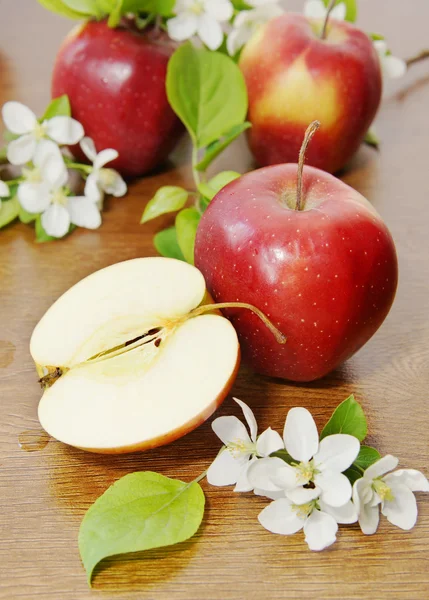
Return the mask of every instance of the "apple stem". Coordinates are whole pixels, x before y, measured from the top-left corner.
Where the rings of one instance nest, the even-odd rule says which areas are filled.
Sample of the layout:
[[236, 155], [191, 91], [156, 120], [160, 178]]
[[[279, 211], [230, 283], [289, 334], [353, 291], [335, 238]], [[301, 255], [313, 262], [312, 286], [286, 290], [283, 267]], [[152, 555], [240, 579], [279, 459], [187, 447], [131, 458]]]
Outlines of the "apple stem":
[[300, 151], [299, 156], [298, 169], [297, 186], [297, 190], [296, 203], [295, 210], [299, 211], [304, 208], [302, 201], [303, 191], [303, 181], [302, 183], [303, 175], [303, 171], [305, 159], [305, 155], [309, 144], [313, 136], [320, 126], [320, 122], [315, 119], [308, 127], [305, 133], [304, 139]]
[[322, 40], [326, 39], [327, 32], [327, 28], [331, 12], [336, 4], [337, 0], [330, 0], [327, 10], [322, 30], [321, 34], [321, 38]]
[[263, 312], [254, 306], [247, 303], [235, 302], [223, 303], [203, 305], [191, 311], [190, 316], [198, 316], [207, 312], [231, 308], [241, 308], [248, 309], [260, 318], [265, 325], [272, 333], [279, 344], [285, 344], [287, 340], [287, 337], [279, 331]]

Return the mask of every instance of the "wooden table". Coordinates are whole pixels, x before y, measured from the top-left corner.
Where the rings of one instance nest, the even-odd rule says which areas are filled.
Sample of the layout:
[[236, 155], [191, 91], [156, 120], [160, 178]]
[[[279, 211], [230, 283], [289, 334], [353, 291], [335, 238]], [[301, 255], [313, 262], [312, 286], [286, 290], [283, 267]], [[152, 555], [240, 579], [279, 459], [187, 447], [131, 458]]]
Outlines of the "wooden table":
[[[108, 201], [102, 228], [94, 232], [79, 230], [63, 241], [36, 245], [32, 228], [16, 223], [0, 231], [0, 383], [0, 573], [0, 599], [74, 600], [95, 597], [97, 592], [88, 590], [77, 547], [78, 527], [86, 509], [116, 479], [135, 470], [154, 470], [169, 476], [191, 479], [207, 467], [220, 446], [208, 423], [175, 444], [146, 453], [115, 457], [91, 455], [52, 441], [40, 452], [27, 453], [17, 445], [20, 432], [37, 427], [36, 411], [40, 393], [27, 346], [33, 327], [50, 304], [70, 286], [93, 271], [117, 261], [155, 254], [151, 236], [159, 225], [141, 227], [138, 222], [146, 202], [161, 184], [180, 184], [190, 179], [183, 147], [176, 154], [176, 167], [171, 164], [161, 173], [134, 183], [127, 198]], [[298, 405], [309, 407], [321, 427], [335, 406], [352, 392], [363, 405], [370, 421], [370, 443], [401, 458], [402, 466], [429, 470], [429, 234], [429, 86], [428, 63], [414, 66], [403, 80], [388, 85], [376, 125], [383, 144], [379, 153], [362, 147], [343, 179], [368, 197], [387, 222], [396, 241], [400, 264], [400, 286], [394, 308], [377, 336], [346, 365], [322, 381], [306, 385], [293, 385], [257, 376], [242, 368], [233, 393], [252, 405], [262, 429], [270, 425], [281, 431], [288, 408]], [[338, 542], [324, 553], [310, 553], [300, 534], [287, 538], [271, 535], [259, 526], [255, 518], [265, 502], [249, 494], [238, 495], [225, 488], [216, 489], [203, 482], [207, 498], [207, 511], [200, 532], [191, 540], [175, 547], [104, 562], [95, 575], [94, 588], [105, 598], [173, 599], [382, 598], [429, 598], [429, 501], [420, 493], [418, 526], [406, 534], [383, 520], [377, 536], [364, 537], [356, 526], [341, 528]], [[44, 11], [34, 0], [0, 1], [2, 16], [0, 23], [0, 101], [19, 99], [40, 113], [48, 102], [50, 74], [55, 52], [71, 23]], [[365, 30], [384, 32], [397, 55], [409, 56], [428, 44], [428, 0], [361, 0], [360, 23]], [[243, 140], [219, 162], [244, 172], [252, 166]], [[218, 414], [239, 413], [228, 399]], [[301, 2], [289, 2], [288, 6], [298, 8]]]

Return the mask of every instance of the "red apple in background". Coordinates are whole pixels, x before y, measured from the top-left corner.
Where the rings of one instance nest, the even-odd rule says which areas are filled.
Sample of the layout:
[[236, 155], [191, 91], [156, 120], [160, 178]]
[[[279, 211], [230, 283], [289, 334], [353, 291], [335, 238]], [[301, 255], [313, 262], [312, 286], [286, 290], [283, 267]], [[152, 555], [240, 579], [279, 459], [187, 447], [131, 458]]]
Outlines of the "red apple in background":
[[310, 381], [324, 376], [350, 357], [369, 340], [385, 319], [393, 302], [397, 285], [397, 259], [393, 241], [387, 228], [375, 210], [364, 197], [344, 183], [325, 172], [312, 167], [304, 167], [301, 200], [297, 202], [297, 180], [298, 164], [286, 164], [264, 168], [245, 175], [226, 186], [214, 198], [201, 218], [195, 243], [195, 265], [202, 271], [209, 291], [216, 302], [247, 302], [261, 309], [288, 339], [285, 345], [278, 344], [270, 333], [253, 314], [244, 310], [229, 310], [228, 315], [238, 333], [244, 359], [259, 373], [296, 381]]
[[141, 33], [123, 26], [113, 29], [108, 27], [105, 21], [90, 21], [73, 29], [64, 41], [55, 63], [52, 82], [52, 96], [56, 97], [65, 94], [69, 95], [73, 116], [81, 122], [87, 135], [94, 139], [97, 151], [110, 147], [119, 151], [119, 158], [110, 164], [126, 176], [141, 175], [151, 170], [164, 161], [175, 145], [182, 131], [182, 125], [168, 103], [165, 88], [165, 79], [168, 60], [176, 47], [166, 34], [149, 29]]
[[284, 14], [260, 28], [243, 50], [239, 64], [246, 81], [249, 97], [249, 119], [253, 125], [249, 132], [250, 147], [258, 163], [262, 166], [296, 161], [305, 130], [309, 122], [318, 119], [323, 125], [308, 151], [306, 159], [308, 164], [334, 173], [346, 164], [359, 147], [376, 114], [380, 102], [382, 85], [380, 63], [372, 42], [367, 35], [349, 23], [335, 20], [328, 20], [326, 39], [320, 39], [324, 22], [310, 19], [298, 14]]

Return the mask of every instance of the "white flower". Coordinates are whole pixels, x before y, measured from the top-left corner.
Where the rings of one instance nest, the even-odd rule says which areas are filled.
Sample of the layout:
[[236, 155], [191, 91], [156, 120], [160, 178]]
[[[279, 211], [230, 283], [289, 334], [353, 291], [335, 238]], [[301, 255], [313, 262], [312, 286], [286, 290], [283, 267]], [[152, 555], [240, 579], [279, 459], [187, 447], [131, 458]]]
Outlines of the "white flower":
[[[304, 15], [309, 18], [324, 20], [327, 14], [327, 7], [322, 0], [307, 0], [304, 6]], [[330, 18], [338, 20], [344, 20], [347, 12], [346, 6], [343, 1], [335, 6], [332, 10], [330, 14]]]
[[234, 491], [241, 492], [249, 491], [253, 489], [247, 478], [247, 473], [250, 466], [259, 457], [266, 457], [283, 447], [281, 436], [270, 428], [257, 437], [257, 424], [252, 410], [241, 400], [234, 398], [241, 408], [250, 430], [250, 437], [245, 426], [236, 416], [226, 416], [215, 419], [212, 424], [213, 430], [226, 447], [217, 457], [209, 468], [207, 474], [207, 479], [210, 484], [217, 486], [231, 485], [236, 484]]
[[88, 137], [84, 137], [80, 143], [80, 145], [87, 158], [93, 162], [93, 170], [87, 178], [85, 188], [85, 196], [97, 203], [101, 202], [103, 198], [103, 192], [119, 197], [125, 195], [127, 191], [127, 185], [120, 175], [116, 170], [103, 168], [105, 164], [114, 160], [118, 157], [118, 152], [113, 149], [106, 149], [97, 154], [93, 140]]
[[379, 505], [381, 505], [381, 513], [394, 525], [404, 530], [408, 530], [415, 526], [417, 518], [417, 504], [413, 492], [420, 491], [429, 492], [429, 483], [427, 479], [421, 472], [411, 469], [403, 469], [390, 473], [398, 464], [398, 459], [391, 455], [387, 455], [366, 469], [364, 476], [356, 481], [353, 487], [353, 501], [358, 511], [360, 527], [365, 534], [370, 535], [376, 532], [379, 520]]
[[400, 78], [407, 72], [407, 66], [405, 61], [390, 54], [385, 41], [383, 40], [375, 40], [373, 43], [376, 50], [379, 56], [383, 75], [388, 78]]
[[233, 56], [241, 49], [252, 36], [259, 26], [280, 15], [285, 11], [273, 1], [262, 3], [254, 9], [240, 12], [235, 19], [233, 25], [233, 29], [228, 36], [227, 43], [227, 48], [230, 55]]
[[94, 202], [84, 196], [68, 196], [67, 191], [64, 187], [68, 180], [68, 173], [61, 153], [58, 147], [54, 142], [47, 140], [41, 140], [35, 152], [33, 169], [23, 169], [24, 182], [18, 186], [18, 200], [25, 210], [31, 213], [43, 213], [41, 219], [42, 225], [47, 234], [59, 238], [64, 236], [68, 231], [71, 223], [83, 227], [94, 229], [100, 226], [101, 222], [100, 213]]
[[278, 498], [259, 514], [259, 522], [271, 532], [287, 535], [292, 534], [304, 528], [306, 542], [311, 550], [321, 550], [335, 542], [338, 523], [354, 523], [357, 519], [357, 513], [351, 501], [352, 488], [346, 476], [342, 474], [354, 461], [359, 452], [360, 445], [358, 440], [352, 436], [344, 434], [337, 434], [325, 437], [320, 443], [316, 425], [309, 411], [303, 408], [294, 408], [289, 411], [284, 428], [284, 439], [286, 450], [296, 462], [290, 465], [279, 458], [264, 458], [251, 465], [248, 474], [249, 483], [258, 489], [267, 490], [267, 497]]
[[4, 104], [2, 111], [3, 120], [9, 131], [16, 135], [21, 136], [9, 143], [7, 149], [7, 157], [10, 163], [14, 165], [22, 165], [32, 160], [35, 154], [38, 143], [45, 138], [49, 138], [59, 144], [68, 144], [73, 145], [80, 141], [84, 134], [83, 126], [77, 121], [67, 116], [57, 116], [39, 123], [35, 114], [28, 107], [18, 102], [12, 101]]
[[0, 180], [0, 209], [2, 203], [1, 198], [5, 198], [10, 196], [10, 191], [8, 185], [2, 180]]
[[222, 28], [220, 23], [229, 21], [233, 15], [233, 6], [230, 0], [177, 0], [174, 9], [176, 16], [167, 22], [168, 33], [171, 38], [179, 42], [189, 39], [197, 34], [204, 44], [211, 50], [216, 50], [221, 46], [224, 36]]

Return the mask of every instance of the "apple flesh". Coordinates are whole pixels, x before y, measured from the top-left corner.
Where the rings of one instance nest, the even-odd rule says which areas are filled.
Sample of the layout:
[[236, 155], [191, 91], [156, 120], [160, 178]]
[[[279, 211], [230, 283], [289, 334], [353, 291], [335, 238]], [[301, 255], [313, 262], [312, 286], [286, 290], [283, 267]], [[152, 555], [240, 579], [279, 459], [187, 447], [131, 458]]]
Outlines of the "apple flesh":
[[79, 448], [101, 453], [120, 453], [146, 449], [168, 443], [184, 435], [205, 421], [223, 401], [235, 378], [239, 364], [239, 348], [237, 336], [230, 322], [219, 314], [192, 315], [192, 311], [204, 301], [206, 291], [204, 279], [196, 268], [181, 261], [163, 258], [145, 258], [123, 262], [94, 273], [74, 286], [56, 301], [37, 325], [31, 339], [30, 350], [45, 389], [38, 412], [41, 425], [50, 435], [63, 442]]
[[[93, 138], [97, 151], [107, 148], [115, 148], [119, 153], [119, 158], [110, 164], [125, 176], [136, 176], [145, 174], [163, 162], [174, 147], [183, 130], [181, 123], [169, 105], [166, 94], [165, 81], [168, 61], [176, 46], [164, 32], [155, 33], [151, 28], [141, 33], [129, 27], [109, 28], [105, 22], [90, 21], [72, 30], [63, 42], [56, 59], [52, 80], [52, 97], [68, 94], [73, 115], [84, 127], [86, 135]], [[83, 159], [79, 148], [73, 148], [73, 153]]]
[[397, 285], [397, 257], [391, 235], [376, 211], [362, 195], [327, 173], [311, 167], [303, 167], [303, 210], [296, 210], [297, 165], [289, 164], [264, 168], [245, 175], [223, 188], [210, 203], [199, 224], [195, 247], [195, 264], [204, 275], [208, 289], [216, 302], [242, 301], [250, 303], [261, 309], [288, 339], [286, 345], [279, 345], [254, 316], [246, 311], [231, 310], [227, 313], [238, 333], [243, 357], [258, 373], [295, 381], [310, 381], [324, 376], [350, 357], [370, 339], [385, 319], [393, 302]]
[[247, 84], [249, 99], [249, 118], [253, 126], [248, 133], [250, 147], [258, 163], [262, 166], [296, 161], [305, 130], [309, 122], [318, 119], [322, 124], [320, 131], [308, 150], [306, 160], [308, 164], [330, 172], [335, 172], [344, 167], [359, 147], [375, 116], [380, 103], [382, 86], [380, 61], [371, 41], [367, 35], [349, 23], [330, 19], [325, 40], [321, 39], [322, 21], [313, 20], [297, 14], [284, 14], [260, 28], [244, 48], [239, 63]]

